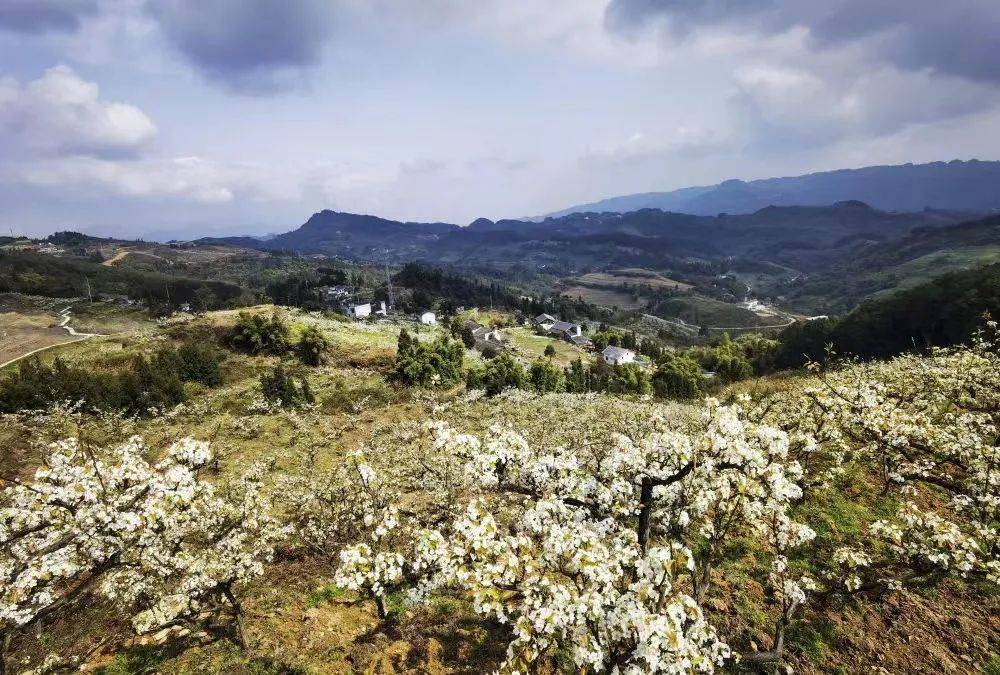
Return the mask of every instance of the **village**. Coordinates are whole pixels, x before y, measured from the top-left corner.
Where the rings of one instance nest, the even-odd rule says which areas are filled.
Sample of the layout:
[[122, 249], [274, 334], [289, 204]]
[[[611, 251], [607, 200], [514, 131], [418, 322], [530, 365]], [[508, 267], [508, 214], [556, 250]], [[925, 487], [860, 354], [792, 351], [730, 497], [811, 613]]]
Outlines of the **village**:
[[[562, 343], [570, 347], [569, 354], [580, 358], [595, 352], [594, 342], [586, 333], [597, 333], [601, 326], [598, 322], [579, 323], [562, 320], [550, 314], [542, 313], [532, 318], [504, 317], [504, 321], [482, 322], [474, 318], [480, 314], [478, 310], [460, 307], [447, 319], [428, 309], [409, 314], [399, 312], [385, 301], [355, 302], [349, 301], [350, 291], [345, 287], [331, 287], [322, 290], [329, 301], [340, 299], [339, 310], [345, 316], [355, 321], [381, 320], [410, 323], [416, 326], [430, 326], [446, 325], [456, 337], [461, 337], [466, 347], [488, 358], [506, 350], [528, 358], [539, 356], [534, 349], [525, 349], [525, 337], [541, 338], [543, 354], [557, 354], [554, 344]], [[652, 363], [631, 349], [608, 344], [599, 352], [600, 358], [609, 366], [632, 364], [651, 370]]]

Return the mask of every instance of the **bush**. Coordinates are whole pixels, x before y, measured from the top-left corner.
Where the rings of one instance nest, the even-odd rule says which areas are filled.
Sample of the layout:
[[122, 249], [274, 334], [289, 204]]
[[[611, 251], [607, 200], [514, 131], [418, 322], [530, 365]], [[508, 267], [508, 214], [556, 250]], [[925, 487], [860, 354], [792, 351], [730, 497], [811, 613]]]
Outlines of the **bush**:
[[398, 339], [396, 360], [390, 379], [404, 384], [423, 386], [452, 384], [461, 380], [465, 349], [462, 344], [446, 337], [440, 338], [431, 343], [423, 343], [412, 337], [404, 328]]
[[493, 359], [487, 363], [483, 376], [482, 385], [486, 390], [487, 395], [493, 396], [511, 388], [525, 388], [529, 380], [523, 366], [506, 352], [502, 352]]
[[646, 395], [652, 393], [652, 388], [650, 376], [646, 369], [635, 363], [627, 363], [612, 367], [610, 376], [607, 381], [606, 391], [612, 393]]
[[270, 355], [282, 355], [288, 352], [290, 345], [290, 330], [284, 319], [276, 312], [269, 317], [261, 314], [251, 314], [247, 312], [240, 312], [237, 322], [230, 333], [229, 344], [235, 349], [253, 355], [265, 354]]
[[453, 337], [460, 339], [466, 348], [471, 350], [475, 345], [475, 339], [471, 322], [457, 314], [452, 320], [450, 324], [450, 331]]
[[657, 396], [678, 400], [687, 400], [695, 398], [702, 394], [703, 372], [699, 364], [689, 357], [667, 352], [658, 363], [656, 371], [652, 378], [653, 387]]
[[474, 364], [468, 368], [465, 374], [465, 381], [467, 389], [481, 389], [485, 388], [485, 366], [478, 364]]
[[262, 392], [264, 396], [269, 402], [278, 404], [284, 407], [293, 408], [314, 403], [315, 399], [306, 377], [297, 378], [287, 371], [282, 364], [278, 364], [270, 373], [263, 374], [260, 379]]
[[180, 380], [185, 381], [198, 382], [206, 386], [213, 387], [220, 385], [222, 381], [221, 363], [222, 355], [218, 350], [209, 344], [190, 341], [183, 343], [177, 350], [169, 349], [163, 350], [154, 357], [154, 361], [160, 369], [176, 372]]
[[295, 350], [298, 357], [304, 364], [311, 366], [318, 366], [323, 363], [326, 353], [330, 347], [330, 342], [319, 328], [313, 324], [304, 328], [298, 341], [295, 346]]
[[775, 361], [779, 344], [777, 340], [771, 339], [755, 333], [749, 333], [739, 337], [735, 342], [744, 356], [750, 363], [755, 373], [761, 376], [775, 371]]
[[529, 375], [531, 385], [539, 393], [559, 392], [565, 389], [564, 377], [562, 371], [552, 364], [550, 361], [540, 359], [532, 364]]
[[578, 358], [569, 365], [564, 371], [564, 381], [566, 391], [570, 393], [587, 393], [590, 389], [590, 373], [588, 368], [583, 364], [582, 360]]
[[547, 344], [544, 350], [544, 355], [551, 358], [556, 355], [556, 351], [553, 344]]
[[70, 365], [57, 358], [51, 366], [45, 366], [38, 357], [25, 360], [0, 383], [0, 412], [11, 413], [23, 410], [44, 409], [60, 401], [82, 402], [87, 408], [122, 410], [132, 414], [146, 414], [153, 408], [171, 407], [185, 400], [185, 392], [178, 367], [176, 354], [172, 350], [155, 354], [152, 359], [137, 355], [125, 369], [117, 372], [95, 371]]
[[742, 355], [732, 354], [725, 354], [718, 357], [715, 363], [715, 371], [722, 383], [730, 383], [749, 378], [753, 375], [753, 369], [749, 362]]

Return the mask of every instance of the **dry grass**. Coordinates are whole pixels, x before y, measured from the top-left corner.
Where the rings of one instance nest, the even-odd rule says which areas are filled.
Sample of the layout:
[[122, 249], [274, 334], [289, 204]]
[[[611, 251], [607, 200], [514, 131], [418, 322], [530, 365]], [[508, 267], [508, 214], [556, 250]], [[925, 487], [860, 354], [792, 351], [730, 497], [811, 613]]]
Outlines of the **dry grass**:
[[561, 294], [574, 299], [580, 298], [589, 303], [606, 307], [616, 307], [620, 309], [634, 309], [644, 305], [642, 298], [636, 298], [629, 292], [607, 288], [602, 288], [579, 285], [573, 285], [562, 290]]
[[53, 314], [10, 312], [0, 313], [0, 368], [17, 361], [25, 356], [37, 351], [80, 340], [81, 338], [73, 337], [57, 326], [58, 322]]
[[623, 284], [644, 285], [656, 289], [666, 288], [680, 290], [691, 289], [691, 284], [671, 279], [653, 271], [640, 268], [626, 268], [604, 272], [593, 272], [575, 278], [574, 281], [583, 284], [615, 287]]

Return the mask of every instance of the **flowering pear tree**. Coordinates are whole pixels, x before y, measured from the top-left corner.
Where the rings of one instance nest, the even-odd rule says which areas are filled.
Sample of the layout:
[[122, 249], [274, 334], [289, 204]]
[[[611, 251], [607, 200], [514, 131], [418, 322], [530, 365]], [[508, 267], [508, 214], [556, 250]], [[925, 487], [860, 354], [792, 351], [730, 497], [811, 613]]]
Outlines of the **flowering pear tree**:
[[443, 526], [416, 529], [406, 541], [406, 548], [389, 553], [364, 541], [344, 551], [337, 574], [338, 583], [377, 594], [387, 581], [418, 580], [412, 594], [417, 599], [447, 587], [466, 593], [477, 613], [509, 625], [513, 634], [504, 669], [522, 673], [557, 649], [566, 649], [577, 666], [599, 672], [640, 673], [711, 672], [731, 656], [730, 648], [716, 635], [703, 606], [724, 541], [737, 536], [760, 536], [772, 554], [777, 621], [775, 650], [761, 659], [780, 659], [782, 631], [814, 582], [790, 571], [783, 556], [812, 538], [812, 531], [789, 518], [790, 505], [801, 496], [801, 468], [788, 458], [789, 440], [783, 432], [739, 418], [736, 409], [709, 402], [700, 421], [687, 430], [664, 429], [639, 442], [619, 434], [610, 447], [535, 449], [520, 434], [495, 428], [485, 440], [453, 431], [448, 425], [432, 424], [435, 449], [462, 462], [466, 498], [464, 511]]
[[826, 373], [819, 372], [819, 383], [796, 398], [766, 402], [768, 422], [795, 434], [806, 429], [817, 441], [804, 465], [826, 479], [851, 467], [882, 486], [887, 498], [899, 502], [895, 515], [870, 522], [864, 539], [844, 543], [830, 552], [833, 565], [827, 575], [832, 591], [875, 594], [934, 583], [948, 575], [981, 578], [1000, 584], [1000, 360], [995, 342], [983, 333], [968, 347], [934, 351], [927, 355], [906, 355], [885, 362], [852, 364]]
[[6, 644], [15, 630], [26, 628], [63, 609], [89, 591], [104, 596], [128, 612], [135, 630], [142, 632], [176, 623], [228, 605], [236, 617], [240, 639], [245, 642], [241, 607], [234, 594], [234, 587], [259, 575], [286, 531], [271, 514], [270, 504], [262, 490], [263, 468], [255, 467], [228, 488], [218, 488], [203, 478], [202, 469], [213, 459], [208, 443], [185, 439], [171, 445], [162, 460], [154, 464], [146, 460], [151, 450], [136, 436], [109, 452], [91, 450], [74, 440], [56, 442], [32, 481], [6, 480], [0, 499], [0, 626]]

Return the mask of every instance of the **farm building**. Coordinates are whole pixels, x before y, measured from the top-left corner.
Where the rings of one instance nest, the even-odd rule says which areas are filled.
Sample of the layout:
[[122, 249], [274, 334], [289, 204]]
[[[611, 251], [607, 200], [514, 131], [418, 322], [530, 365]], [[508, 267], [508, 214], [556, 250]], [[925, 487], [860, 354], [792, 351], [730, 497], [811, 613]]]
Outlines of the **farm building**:
[[547, 329], [547, 333], [552, 336], [560, 337], [571, 341], [573, 337], [578, 337], [582, 335], [582, 328], [579, 324], [562, 321], [556, 321], [552, 326]]
[[365, 303], [363, 304], [347, 304], [343, 306], [342, 310], [344, 314], [353, 319], [360, 319], [370, 316], [372, 312], [372, 307], [370, 303]]
[[535, 317], [533, 320], [536, 326], [542, 330], [547, 331], [557, 322], [556, 318], [548, 314], [543, 313]]
[[436, 325], [436, 316], [434, 312], [428, 311], [422, 312], [419, 317], [420, 324], [431, 325]]
[[612, 346], [608, 346], [603, 350], [602, 355], [603, 360], [610, 365], [621, 365], [627, 363], [633, 363], [636, 359], [636, 355], [634, 351], [628, 349]]

